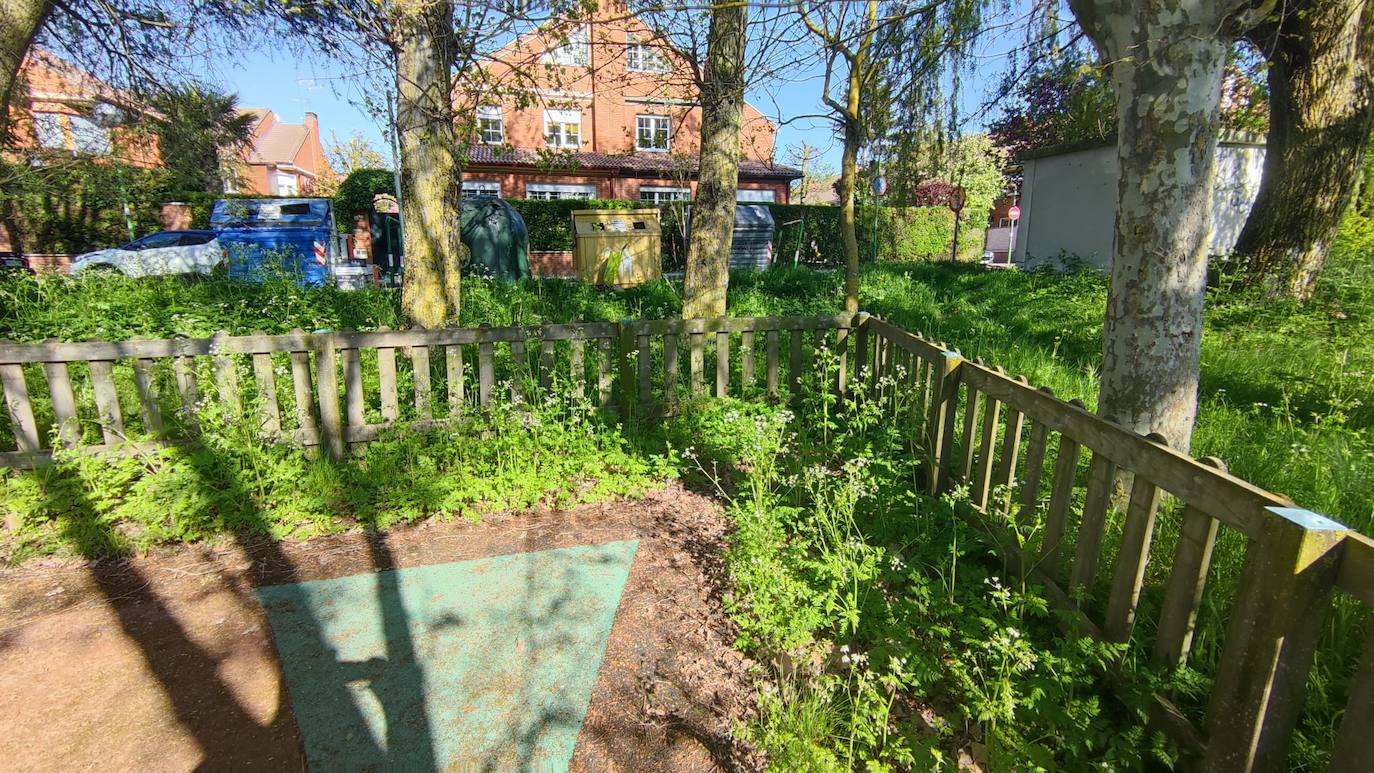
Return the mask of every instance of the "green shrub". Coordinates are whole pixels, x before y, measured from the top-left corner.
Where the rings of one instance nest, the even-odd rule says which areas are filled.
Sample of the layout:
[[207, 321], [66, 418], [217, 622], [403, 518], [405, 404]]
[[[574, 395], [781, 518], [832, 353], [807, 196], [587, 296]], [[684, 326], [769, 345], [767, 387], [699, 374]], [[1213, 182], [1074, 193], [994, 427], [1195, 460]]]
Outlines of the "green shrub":
[[508, 199], [509, 203], [517, 210], [525, 221], [529, 234], [531, 250], [572, 250], [574, 241], [571, 223], [571, 212], [578, 210], [599, 209], [629, 209], [638, 207], [640, 203], [621, 200], [602, 200], [598, 199], [584, 200], [570, 199], [556, 200]]
[[337, 225], [341, 232], [347, 233], [352, 230], [353, 219], [356, 214], [370, 212], [376, 195], [381, 194], [395, 195], [395, 179], [392, 170], [373, 168], [355, 170], [343, 181], [333, 199]]

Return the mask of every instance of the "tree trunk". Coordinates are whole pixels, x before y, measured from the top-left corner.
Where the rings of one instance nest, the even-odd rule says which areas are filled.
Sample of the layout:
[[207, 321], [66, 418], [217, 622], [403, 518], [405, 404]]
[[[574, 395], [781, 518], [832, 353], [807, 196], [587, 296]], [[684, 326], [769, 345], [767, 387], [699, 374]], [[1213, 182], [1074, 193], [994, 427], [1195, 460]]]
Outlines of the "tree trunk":
[[712, 7], [705, 82], [702, 86], [702, 121], [697, 192], [693, 202], [684, 280], [683, 319], [725, 316], [738, 182], [744, 90], [744, 63], [747, 4], [730, 2]]
[[859, 278], [858, 274], [859, 252], [856, 229], [856, 191], [858, 174], [857, 158], [861, 137], [857, 118], [851, 117], [857, 114], [858, 86], [851, 81], [849, 102], [857, 109], [844, 122], [844, 143], [842, 153], [841, 172], [837, 187], [840, 198], [839, 224], [845, 259], [845, 311], [852, 313], [859, 311]]
[[1107, 307], [1098, 413], [1139, 433], [1160, 432], [1174, 448], [1189, 449], [1196, 410], [1208, 241], [1212, 229], [1211, 210], [1221, 77], [1229, 46], [1227, 4], [1202, 0], [1070, 0], [1076, 17], [1105, 60], [1112, 62], [1112, 78], [1118, 101], [1118, 156], [1120, 171], [1114, 247]]
[[51, 0], [0, 0], [0, 144], [8, 140], [9, 126], [9, 110], [19, 69], [38, 31], [48, 16], [52, 7]]
[[1365, 0], [1314, 0], [1286, 8], [1277, 23], [1263, 25], [1247, 35], [1269, 58], [1270, 124], [1260, 190], [1234, 250], [1246, 259], [1250, 280], [1267, 284], [1276, 295], [1287, 295], [1303, 300], [1309, 298], [1341, 220], [1357, 188], [1374, 112], [1374, 3]]
[[400, 204], [404, 242], [403, 310], [414, 323], [429, 329], [457, 319], [460, 302], [459, 268], [463, 249], [460, 240], [460, 201], [461, 173], [457, 157], [458, 144], [453, 119], [451, 65], [453, 14], [451, 0], [407, 0], [397, 4], [394, 36], [397, 91], [397, 128], [399, 136], [402, 197]]

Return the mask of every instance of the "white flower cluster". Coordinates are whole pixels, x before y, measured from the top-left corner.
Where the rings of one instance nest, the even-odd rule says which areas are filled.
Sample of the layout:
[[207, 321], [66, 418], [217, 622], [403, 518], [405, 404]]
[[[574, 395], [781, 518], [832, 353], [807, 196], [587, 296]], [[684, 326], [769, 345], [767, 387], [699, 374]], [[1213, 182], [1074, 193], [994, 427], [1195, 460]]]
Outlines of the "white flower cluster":
[[843, 645], [840, 647], [841, 657], [841, 662], [856, 668], [866, 665], [868, 658], [866, 654], [855, 652], [851, 652], [848, 645]]

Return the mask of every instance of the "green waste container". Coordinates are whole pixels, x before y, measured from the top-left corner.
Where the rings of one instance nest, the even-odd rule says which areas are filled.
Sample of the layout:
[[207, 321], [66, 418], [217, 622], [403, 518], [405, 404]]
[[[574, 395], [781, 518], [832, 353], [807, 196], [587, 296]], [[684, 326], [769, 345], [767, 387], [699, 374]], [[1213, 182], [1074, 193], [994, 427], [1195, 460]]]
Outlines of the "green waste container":
[[460, 211], [461, 223], [461, 241], [469, 249], [471, 257], [466, 269], [470, 274], [506, 280], [530, 278], [528, 232], [522, 217], [508, 202], [496, 197], [475, 197], [463, 200]]

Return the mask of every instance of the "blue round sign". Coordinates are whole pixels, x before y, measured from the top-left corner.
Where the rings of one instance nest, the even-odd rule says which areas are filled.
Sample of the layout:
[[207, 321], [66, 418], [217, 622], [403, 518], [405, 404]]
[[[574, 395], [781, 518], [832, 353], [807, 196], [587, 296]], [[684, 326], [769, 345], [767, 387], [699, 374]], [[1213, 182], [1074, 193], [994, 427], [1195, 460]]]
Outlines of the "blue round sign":
[[884, 196], [888, 189], [887, 181], [885, 176], [880, 175], [873, 179], [872, 187], [873, 193], [878, 196]]

